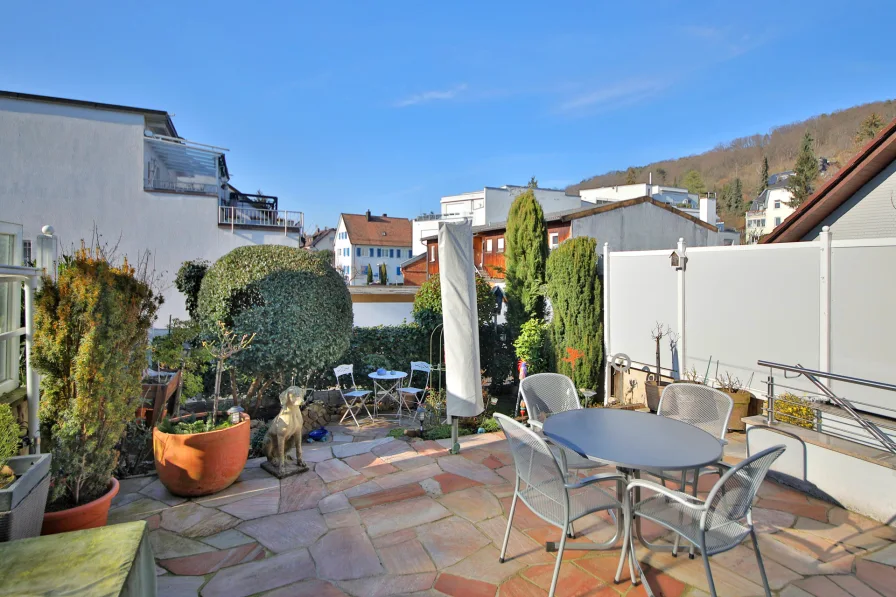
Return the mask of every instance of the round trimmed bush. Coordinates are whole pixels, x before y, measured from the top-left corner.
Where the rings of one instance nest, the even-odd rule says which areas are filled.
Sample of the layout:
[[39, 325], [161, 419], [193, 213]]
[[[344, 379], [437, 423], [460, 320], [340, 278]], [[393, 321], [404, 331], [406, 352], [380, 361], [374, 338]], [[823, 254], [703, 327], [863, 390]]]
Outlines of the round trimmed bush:
[[351, 337], [353, 320], [351, 297], [343, 279], [334, 268], [308, 251], [279, 245], [255, 245], [237, 248], [215, 262], [203, 279], [198, 298], [198, 313], [203, 323], [211, 329], [220, 321], [237, 334], [256, 334], [249, 348], [232, 358], [232, 362], [243, 373], [258, 376], [295, 375], [300, 384], [314, 371], [330, 366], [347, 351]]

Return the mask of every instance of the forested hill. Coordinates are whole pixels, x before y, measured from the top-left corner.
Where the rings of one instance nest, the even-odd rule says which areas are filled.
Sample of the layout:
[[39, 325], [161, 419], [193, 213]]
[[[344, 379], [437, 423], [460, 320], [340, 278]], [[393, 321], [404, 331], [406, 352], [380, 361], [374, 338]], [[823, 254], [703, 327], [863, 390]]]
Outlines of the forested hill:
[[568, 191], [625, 184], [629, 182], [648, 182], [648, 173], [652, 172], [654, 184], [682, 185], [686, 173], [694, 169], [701, 175], [706, 190], [720, 192], [725, 184], [733, 182], [736, 177], [740, 178], [746, 200], [750, 199], [758, 188], [763, 157], [768, 157], [770, 173], [793, 169], [802, 139], [808, 128], [814, 139], [816, 156], [827, 158], [832, 166], [826, 175], [830, 175], [845, 164], [865, 141], [857, 135], [864, 121], [873, 113], [878, 115], [885, 125], [896, 117], [896, 101], [888, 100], [856, 106], [829, 114], [824, 114], [799, 122], [776, 127], [767, 133], [736, 139], [701, 154], [655, 162], [644, 166], [637, 166], [592, 177], [569, 187]]

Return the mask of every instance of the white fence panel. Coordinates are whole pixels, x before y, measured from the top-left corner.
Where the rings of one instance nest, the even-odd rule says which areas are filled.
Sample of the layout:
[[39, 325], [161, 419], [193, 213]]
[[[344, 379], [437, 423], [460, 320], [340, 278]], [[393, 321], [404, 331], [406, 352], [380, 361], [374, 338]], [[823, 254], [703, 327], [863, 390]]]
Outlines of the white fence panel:
[[[609, 291], [609, 313], [611, 317], [609, 328], [609, 345], [613, 353], [624, 353], [633, 359], [632, 367], [640, 369], [649, 364], [652, 371], [655, 360], [655, 345], [649, 334], [657, 322], [669, 326], [677, 333], [677, 281], [676, 274], [669, 261], [670, 251], [619, 252], [611, 255]], [[665, 338], [661, 343], [661, 358], [663, 368], [672, 367], [672, 356], [668, 342]]]
[[[817, 369], [819, 365], [819, 343], [820, 301], [819, 297], [820, 243], [717, 248], [695, 248], [687, 250], [686, 295], [687, 368], [694, 367], [702, 377], [708, 370], [710, 381], [727, 372], [760, 394], [765, 393], [765, 381], [769, 371], [756, 366], [759, 359], [790, 364], [800, 363], [805, 367]], [[814, 389], [807, 380], [791, 379], [786, 384], [808, 390]], [[666, 289], [667, 296], [675, 298], [676, 286]]]
[[[831, 297], [831, 370], [839, 374], [888, 383], [896, 383], [896, 296], [896, 238], [883, 241], [834, 241], [832, 248]], [[835, 393], [853, 401], [867, 403], [855, 405], [860, 409], [875, 412], [881, 412], [868, 405], [884, 406], [891, 409], [896, 408], [896, 393], [840, 382], [833, 382], [832, 387]]]

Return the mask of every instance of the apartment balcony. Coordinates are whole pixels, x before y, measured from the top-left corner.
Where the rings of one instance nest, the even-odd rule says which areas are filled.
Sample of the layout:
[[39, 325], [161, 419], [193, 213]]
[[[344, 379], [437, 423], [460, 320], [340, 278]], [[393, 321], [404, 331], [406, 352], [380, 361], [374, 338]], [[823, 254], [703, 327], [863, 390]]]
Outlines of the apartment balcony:
[[414, 221], [434, 221], [465, 218], [472, 218], [473, 213], [468, 211], [463, 211], [465, 212], [429, 214], [423, 214], [416, 217]]
[[218, 196], [218, 185], [214, 183], [210, 183], [178, 180], [167, 180], [148, 177], [144, 179], [144, 191], [165, 192], [180, 194], [196, 194]]
[[284, 235], [293, 234], [303, 235], [303, 212], [255, 207], [220, 205], [218, 212], [218, 228], [230, 228], [232, 232], [238, 229], [267, 230], [282, 230]]

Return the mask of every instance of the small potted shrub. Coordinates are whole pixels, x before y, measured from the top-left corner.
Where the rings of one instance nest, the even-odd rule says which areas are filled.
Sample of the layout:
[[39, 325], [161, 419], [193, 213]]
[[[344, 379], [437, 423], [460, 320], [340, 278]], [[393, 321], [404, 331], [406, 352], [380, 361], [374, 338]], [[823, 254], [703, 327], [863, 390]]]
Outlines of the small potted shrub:
[[139, 271], [125, 261], [120, 265], [111, 264], [102, 248], [86, 249], [82, 246], [73, 256], [63, 256], [56, 281], [45, 276], [36, 303], [33, 363], [43, 376], [40, 415], [42, 448], [52, 453], [50, 497], [44, 517], [42, 535], [105, 526], [111, 501], [118, 491], [118, 482], [113, 477], [119, 454], [117, 446], [141, 399], [141, 387], [149, 329], [162, 299], [150, 287], [147, 259], [141, 260]]
[[226, 360], [245, 350], [251, 344], [253, 337], [248, 335], [238, 336], [219, 322], [217, 341], [203, 343], [208, 352], [217, 362], [212, 412], [171, 419], [164, 417], [153, 431], [153, 447], [155, 467], [160, 480], [172, 494], [188, 497], [208, 495], [225, 489], [237, 479], [246, 464], [250, 445], [250, 424], [248, 415], [237, 413], [235, 422], [226, 414], [218, 413], [221, 380]]
[[651, 332], [651, 337], [654, 341], [655, 345], [655, 349], [656, 372], [653, 379], [648, 379], [645, 383], [645, 393], [647, 405], [651, 412], [657, 412], [662, 393], [664, 389], [670, 382], [666, 382], [662, 380], [661, 366], [661, 354], [660, 343], [663, 338], [669, 336], [674, 344], [675, 340], [672, 336], [672, 330], [657, 321], [655, 328]]
[[734, 402], [733, 407], [728, 423], [728, 429], [741, 431], [747, 428], [742, 419], [748, 416], [750, 402], [753, 396], [750, 392], [743, 390], [743, 386], [740, 380], [726, 372], [722, 377], [716, 379], [716, 388], [730, 396]]
[[19, 449], [20, 428], [8, 404], [0, 404], [0, 542], [38, 536], [41, 529], [42, 518], [46, 503], [50, 479], [49, 478], [51, 454], [15, 456]]

